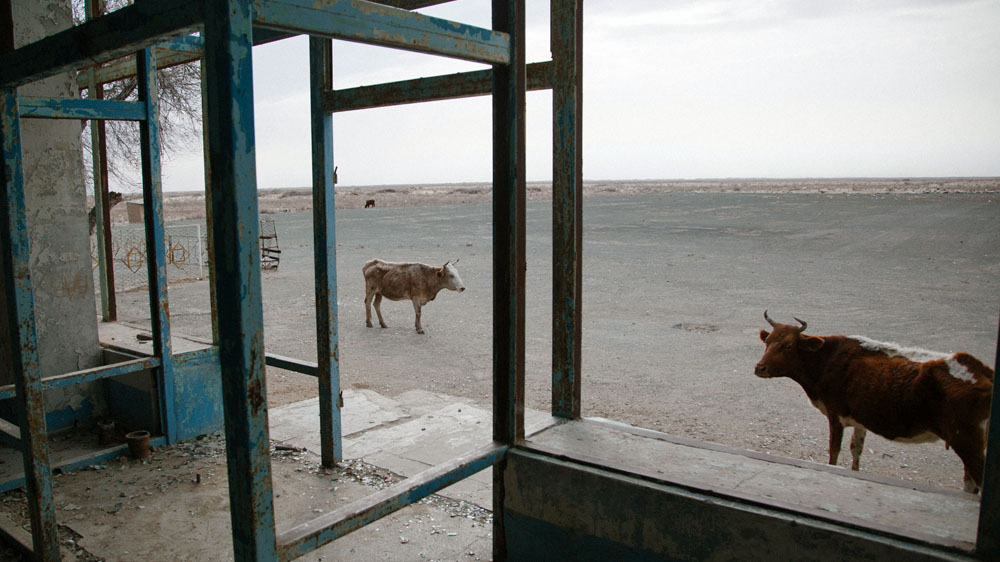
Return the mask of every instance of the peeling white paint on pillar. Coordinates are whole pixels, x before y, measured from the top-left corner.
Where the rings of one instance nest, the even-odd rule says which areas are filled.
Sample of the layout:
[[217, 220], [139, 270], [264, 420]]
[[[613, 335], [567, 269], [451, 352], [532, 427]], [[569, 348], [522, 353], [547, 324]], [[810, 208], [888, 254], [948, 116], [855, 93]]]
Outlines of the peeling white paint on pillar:
[[[21, 124], [27, 217], [31, 248], [30, 265], [33, 285], [39, 361], [43, 378], [101, 365], [101, 353], [98, 340], [96, 306], [88, 233], [86, 189], [89, 184], [84, 175], [80, 141], [81, 123], [75, 120], [22, 119]], [[70, 0], [12, 0], [15, 48], [72, 26]], [[67, 408], [78, 409], [89, 396], [91, 404], [100, 410], [104, 403], [98, 386], [90, 384], [70, 387], [46, 396], [47, 410]], [[23, 86], [18, 91], [19, 96], [79, 98], [73, 73], [64, 73], [45, 80]], [[12, 382], [10, 371], [0, 369], [0, 385]], [[6, 336], [6, 326], [0, 326], [0, 336]], [[0, 359], [7, 359], [6, 351], [0, 351]]]

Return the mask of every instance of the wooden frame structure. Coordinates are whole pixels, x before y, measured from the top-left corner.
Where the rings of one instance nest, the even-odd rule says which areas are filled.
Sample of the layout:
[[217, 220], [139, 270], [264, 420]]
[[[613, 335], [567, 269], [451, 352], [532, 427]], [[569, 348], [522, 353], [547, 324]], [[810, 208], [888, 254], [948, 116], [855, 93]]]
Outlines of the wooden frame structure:
[[[15, 50], [8, 3], [0, 18], [0, 126], [4, 171], [0, 188], [0, 245], [14, 351], [15, 388], [0, 389], [4, 397], [16, 397], [32, 528], [32, 556], [43, 561], [59, 558], [43, 402], [43, 390], [152, 368], [166, 390], [177, 365], [185, 361], [218, 360], [220, 366], [235, 559], [242, 561], [290, 560], [492, 465], [494, 472], [494, 511], [503, 514], [507, 457], [524, 438], [525, 248], [525, 92], [529, 89], [553, 89], [553, 317], [552, 410], [555, 417], [580, 418], [582, 191], [581, 152], [582, 66], [582, 0], [551, 0], [552, 61], [526, 66], [524, 44], [524, 0], [492, 0], [493, 29], [484, 29], [410, 12], [444, 0], [326, 0], [140, 0], [133, 5]], [[368, 497], [279, 534], [274, 516], [267, 421], [265, 364], [317, 376], [319, 384], [322, 462], [329, 467], [341, 458], [339, 353], [337, 335], [333, 139], [332, 112], [485, 94], [493, 96], [494, 439], [476, 450]], [[42, 379], [38, 365], [19, 125], [23, 117], [136, 120], [141, 126], [143, 184], [154, 350], [151, 358]], [[315, 364], [264, 353], [251, 63], [252, 45], [295, 34], [310, 34], [314, 230], [318, 360]], [[171, 352], [164, 258], [155, 67], [203, 58], [208, 218], [213, 266], [212, 285], [214, 343], [208, 350], [182, 357]], [[338, 91], [333, 89], [331, 42], [336, 38], [485, 63], [491, 69]], [[139, 101], [21, 99], [16, 87], [62, 71], [82, 68], [135, 53], [135, 61], [106, 64], [87, 78], [94, 85], [131, 73], [140, 77]], [[999, 409], [994, 408], [976, 558], [1000, 558]], [[165, 391], [162, 397], [165, 434], [160, 443], [179, 439], [174, 401], [183, 399]], [[506, 560], [504, 516], [494, 517], [494, 559]]]

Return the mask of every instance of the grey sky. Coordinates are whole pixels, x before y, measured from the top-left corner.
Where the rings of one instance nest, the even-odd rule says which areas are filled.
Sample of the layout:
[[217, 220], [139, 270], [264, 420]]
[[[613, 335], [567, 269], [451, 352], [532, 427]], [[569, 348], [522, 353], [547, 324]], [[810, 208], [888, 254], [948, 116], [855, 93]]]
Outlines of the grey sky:
[[[798, 177], [999, 176], [1000, 170], [1000, 2], [994, 0], [773, 1], [768, 2], [621, 0], [587, 0], [584, 4], [584, 175], [586, 179], [659, 179], [749, 177]], [[336, 114], [334, 121], [335, 159], [341, 185], [490, 181], [491, 114], [488, 97]], [[310, 182], [306, 40], [298, 38], [254, 49], [258, 176], [260, 188], [307, 186]], [[338, 88], [483, 68], [479, 65], [337, 41], [334, 50], [334, 80]], [[528, 93], [528, 180], [548, 180], [551, 175], [550, 95], [545, 91]], [[530, 61], [548, 60], [548, 1], [528, 0], [528, 57]], [[165, 163], [166, 190], [202, 189], [201, 153], [197, 152]], [[465, 0], [424, 12], [489, 28], [489, 2]]]

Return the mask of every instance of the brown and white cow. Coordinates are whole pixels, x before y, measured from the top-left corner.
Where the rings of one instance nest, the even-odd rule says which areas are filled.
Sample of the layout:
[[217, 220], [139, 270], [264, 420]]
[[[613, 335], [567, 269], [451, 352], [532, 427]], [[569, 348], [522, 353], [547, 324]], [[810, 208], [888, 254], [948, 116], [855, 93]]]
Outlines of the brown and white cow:
[[760, 338], [766, 345], [765, 353], [754, 369], [757, 377], [789, 377], [801, 386], [814, 406], [827, 416], [829, 423], [829, 464], [836, 464], [845, 426], [854, 427], [851, 443], [852, 469], [858, 470], [866, 432], [871, 431], [889, 440], [921, 443], [941, 439], [957, 453], [965, 467], [964, 487], [967, 492], [977, 493], [982, 483], [993, 371], [969, 353], [944, 354], [879, 342], [858, 336], [812, 336], [804, 334], [807, 324], [796, 318], [801, 326], [776, 323], [765, 313], [765, 319], [773, 328], [772, 332], [760, 330]]
[[463, 292], [465, 288], [454, 264], [450, 261], [439, 267], [418, 263], [403, 263], [387, 262], [374, 258], [363, 266], [366, 290], [365, 301], [367, 327], [372, 327], [371, 308], [372, 300], [382, 329], [388, 327], [383, 319], [380, 307], [383, 296], [393, 301], [411, 299], [415, 313], [415, 327], [418, 334], [425, 333], [421, 325], [421, 307], [434, 299], [442, 289]]

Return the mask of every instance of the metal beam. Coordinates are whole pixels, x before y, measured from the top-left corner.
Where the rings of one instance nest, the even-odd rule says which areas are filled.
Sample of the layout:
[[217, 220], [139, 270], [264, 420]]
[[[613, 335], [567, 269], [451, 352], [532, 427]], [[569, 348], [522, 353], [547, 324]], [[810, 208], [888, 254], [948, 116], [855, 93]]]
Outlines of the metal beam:
[[[339, 90], [328, 91], [324, 95], [324, 108], [331, 112], [339, 112], [414, 103], [479, 96], [492, 94], [492, 69], [431, 77]], [[551, 61], [527, 64], [527, 90], [531, 91], [542, 90], [551, 88]]]
[[513, 45], [511, 65], [495, 65], [493, 69], [493, 152], [494, 156], [493, 209], [494, 310], [493, 314], [494, 416], [494, 440], [513, 445], [524, 437], [524, 308], [526, 259], [525, 254], [525, 77], [523, 33], [524, 27], [523, 0], [493, 0], [494, 25], [510, 33]]
[[491, 443], [472, 452], [422, 472], [404, 481], [281, 533], [278, 538], [279, 548], [279, 560], [288, 561], [312, 551], [370, 523], [394, 512], [501, 461], [507, 455], [508, 447], [498, 443]]
[[[38, 353], [38, 341], [35, 323], [34, 297], [30, 267], [31, 254], [26, 212], [20, 127], [15, 88], [0, 90], [0, 140], [3, 154], [2, 171], [0, 175], [0, 262], [2, 273], [11, 369], [15, 383], [17, 420], [21, 431], [21, 448], [35, 558], [40, 560], [59, 561], [59, 549], [47, 441], [44, 399]], [[0, 44], [0, 52], [6, 47]]]
[[371, 44], [489, 64], [506, 64], [509, 60], [510, 43], [508, 34], [428, 16], [415, 12], [386, 6], [363, 0], [328, 0], [321, 2], [310, 0], [255, 0], [254, 25], [317, 36]]
[[553, 164], [553, 184], [552, 359], [552, 415], [576, 420], [581, 414], [581, 388], [582, 264], [583, 179], [582, 168], [582, 66], [583, 0], [551, 0], [551, 44], [553, 59]]
[[333, 151], [333, 116], [322, 108], [322, 94], [332, 87], [332, 40], [320, 38], [310, 38], [310, 69], [311, 125], [314, 253], [319, 405], [320, 419], [321, 457], [323, 466], [332, 467], [342, 458], [342, 438], [338, 326], [335, 209], [335, 167]]
[[[157, 368], [162, 363], [157, 357], [147, 357], [139, 359], [63, 374], [42, 379], [42, 389], [47, 390], [110, 378], [130, 373]], [[12, 398], [17, 395], [13, 384], [0, 387], [0, 400]]]
[[284, 369], [310, 376], [317, 377], [319, 368], [317, 363], [300, 360], [269, 353], [266, 356], [266, 365]]
[[[167, 68], [201, 59], [203, 55], [203, 48], [204, 42], [202, 37], [193, 35], [173, 39], [158, 45], [152, 49], [159, 69]], [[135, 76], [135, 57], [129, 57], [121, 58], [94, 69], [95, 73], [94, 79], [99, 85]], [[77, 86], [81, 91], [89, 88], [89, 81], [86, 72], [80, 72], [77, 76]]]
[[167, 287], [167, 265], [165, 239], [158, 116], [158, 95], [156, 77], [156, 68], [151, 49], [146, 49], [136, 54], [138, 98], [146, 110], [146, 118], [139, 123], [142, 174], [148, 286], [154, 354], [161, 362], [159, 369], [161, 412], [164, 430], [169, 442], [174, 442], [178, 435], [174, 397], [174, 370], [172, 354]]
[[425, 7], [448, 3], [455, 0], [374, 0], [375, 3], [407, 10], [413, 10]]
[[144, 103], [96, 99], [61, 99], [20, 97], [21, 118], [92, 119], [142, 121], [147, 118], [147, 111]]
[[208, 135], [210, 202], [209, 214], [213, 217], [212, 232], [215, 268], [212, 282], [216, 299], [233, 547], [235, 561], [270, 561], [276, 558], [274, 513], [268, 430], [259, 245], [259, 228], [255, 158], [251, 16], [249, 3], [242, 0], [216, 0], [207, 4], [205, 28], [205, 101]]
[[203, 18], [204, 0], [157, 0], [139, 2], [17, 49], [13, 52], [0, 55], [0, 87], [13, 88], [66, 71], [75, 70], [131, 54], [139, 50], [171, 38], [188, 34], [200, 24]]
[[[525, 88], [526, 82], [524, 0], [492, 0], [493, 27], [509, 34], [511, 44], [509, 65], [493, 65], [493, 300], [493, 433], [495, 441], [513, 446], [524, 439], [525, 309], [525, 214], [526, 204], [525, 181]], [[493, 510], [498, 516], [493, 518], [493, 560], [507, 560], [504, 524], [505, 472], [506, 462], [493, 465]]]

